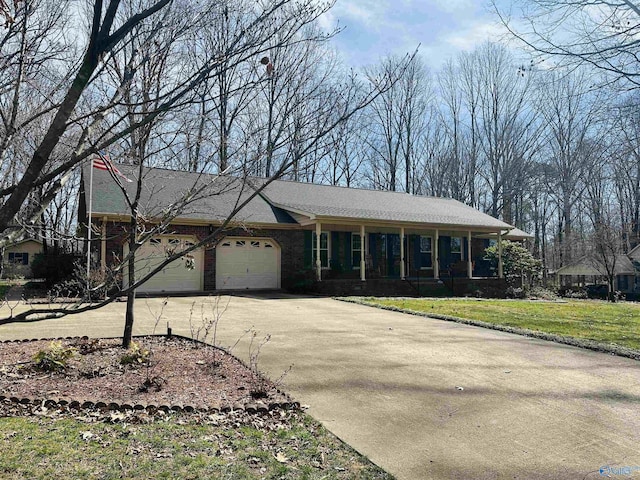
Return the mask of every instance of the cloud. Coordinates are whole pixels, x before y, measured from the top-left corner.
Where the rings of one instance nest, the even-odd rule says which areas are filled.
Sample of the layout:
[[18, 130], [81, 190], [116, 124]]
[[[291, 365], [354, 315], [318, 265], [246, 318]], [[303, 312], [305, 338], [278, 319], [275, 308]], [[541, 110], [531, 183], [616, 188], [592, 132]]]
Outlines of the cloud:
[[457, 13], [471, 12], [475, 11], [479, 2], [471, 0], [431, 0], [430, 4], [442, 12], [458, 14]]
[[487, 40], [496, 40], [503, 39], [508, 33], [504, 26], [495, 22], [481, 22], [467, 26], [444, 37], [442, 43], [449, 45], [457, 50], [466, 51], [471, 50]]
[[431, 68], [437, 69], [449, 58], [462, 51], [469, 51], [488, 39], [494, 41], [506, 36], [506, 30], [487, 7], [487, 0], [337, 0], [336, 4], [321, 20], [321, 25], [326, 29], [334, 28], [338, 23], [346, 29], [332, 41], [348, 64], [354, 67], [370, 64], [389, 54], [402, 55], [414, 51], [417, 46], [421, 44], [420, 51]]

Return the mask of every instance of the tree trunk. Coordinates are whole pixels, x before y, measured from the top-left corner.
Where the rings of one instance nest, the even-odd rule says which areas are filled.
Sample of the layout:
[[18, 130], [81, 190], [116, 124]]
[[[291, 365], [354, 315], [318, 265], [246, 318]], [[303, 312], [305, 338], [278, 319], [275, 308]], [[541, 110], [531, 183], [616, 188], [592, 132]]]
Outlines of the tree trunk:
[[134, 312], [135, 294], [135, 290], [133, 290], [127, 294], [127, 301], [125, 321], [125, 326], [123, 334], [122, 347], [128, 349], [130, 346], [132, 338], [132, 333], [134, 321]]
[[[134, 309], [136, 290], [134, 289], [127, 294], [127, 302], [125, 318], [125, 325], [123, 335], [122, 348], [129, 348], [131, 342], [134, 319]], [[129, 249], [128, 270], [127, 274], [128, 278], [128, 285], [130, 286], [135, 283], [135, 262], [136, 240], [136, 233], [137, 227], [135, 218], [133, 216], [129, 225]]]

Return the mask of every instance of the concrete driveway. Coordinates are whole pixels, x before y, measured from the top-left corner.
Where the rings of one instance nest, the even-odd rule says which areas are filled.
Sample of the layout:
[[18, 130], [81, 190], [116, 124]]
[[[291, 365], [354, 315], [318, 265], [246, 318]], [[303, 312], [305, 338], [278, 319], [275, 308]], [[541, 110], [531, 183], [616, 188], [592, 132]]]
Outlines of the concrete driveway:
[[[326, 299], [281, 295], [279, 299], [256, 296], [222, 298], [230, 302], [221, 322], [221, 344], [230, 345], [251, 325], [261, 334], [271, 334], [271, 341], [261, 350], [260, 365], [272, 377], [278, 377], [291, 363], [295, 365], [285, 380], [287, 390], [303, 404], [310, 405], [309, 412], [342, 439], [400, 479], [445, 479], [534, 478], [567, 479], [601, 478], [600, 467], [640, 467], [640, 362], [486, 329], [402, 314]], [[121, 335], [124, 305], [120, 303], [81, 317], [70, 317], [27, 325], [0, 326], [0, 339], [68, 335]], [[192, 324], [199, 322], [203, 311], [211, 312], [211, 300], [200, 298], [171, 298], [156, 329], [164, 333], [167, 319], [176, 333], [189, 334], [189, 312], [193, 309]], [[162, 299], [139, 299], [135, 334], [152, 332]], [[243, 340], [234, 351], [246, 360], [248, 347]], [[640, 478], [639, 471], [622, 478]]]

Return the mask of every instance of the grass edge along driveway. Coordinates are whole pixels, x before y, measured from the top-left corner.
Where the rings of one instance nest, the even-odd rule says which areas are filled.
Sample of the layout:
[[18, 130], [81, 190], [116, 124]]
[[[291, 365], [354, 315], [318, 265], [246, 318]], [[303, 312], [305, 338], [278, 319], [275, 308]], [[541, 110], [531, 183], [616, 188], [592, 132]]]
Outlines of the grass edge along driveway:
[[465, 323], [544, 339], [595, 350], [608, 352], [631, 358], [640, 359], [640, 305], [628, 302], [613, 303], [589, 300], [585, 301], [577, 300], [556, 302], [531, 300], [442, 299], [436, 298], [395, 298], [349, 297], [341, 300], [423, 316]]

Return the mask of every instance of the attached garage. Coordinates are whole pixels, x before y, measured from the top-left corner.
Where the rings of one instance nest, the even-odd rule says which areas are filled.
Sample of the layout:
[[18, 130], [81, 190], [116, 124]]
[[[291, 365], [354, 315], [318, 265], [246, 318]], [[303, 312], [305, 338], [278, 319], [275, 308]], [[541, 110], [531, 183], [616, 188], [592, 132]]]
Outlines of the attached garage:
[[280, 288], [280, 248], [274, 240], [269, 238], [235, 237], [226, 237], [216, 248], [216, 289], [222, 290], [243, 289], [275, 289]]
[[[192, 270], [186, 267], [186, 259], [177, 260], [168, 265], [161, 271], [152, 277], [137, 290], [142, 293], [179, 292], [199, 291], [203, 289], [203, 273], [204, 263], [202, 250], [198, 249], [190, 253], [194, 262], [190, 262], [193, 266]], [[178, 251], [195, 244], [196, 239], [188, 236], [164, 235], [153, 238], [138, 250], [136, 256], [136, 279], [140, 278], [157, 266], [173, 251]], [[125, 270], [123, 281], [125, 288], [128, 284], [128, 274]], [[124, 250], [125, 255], [129, 252], [126, 244]]]

